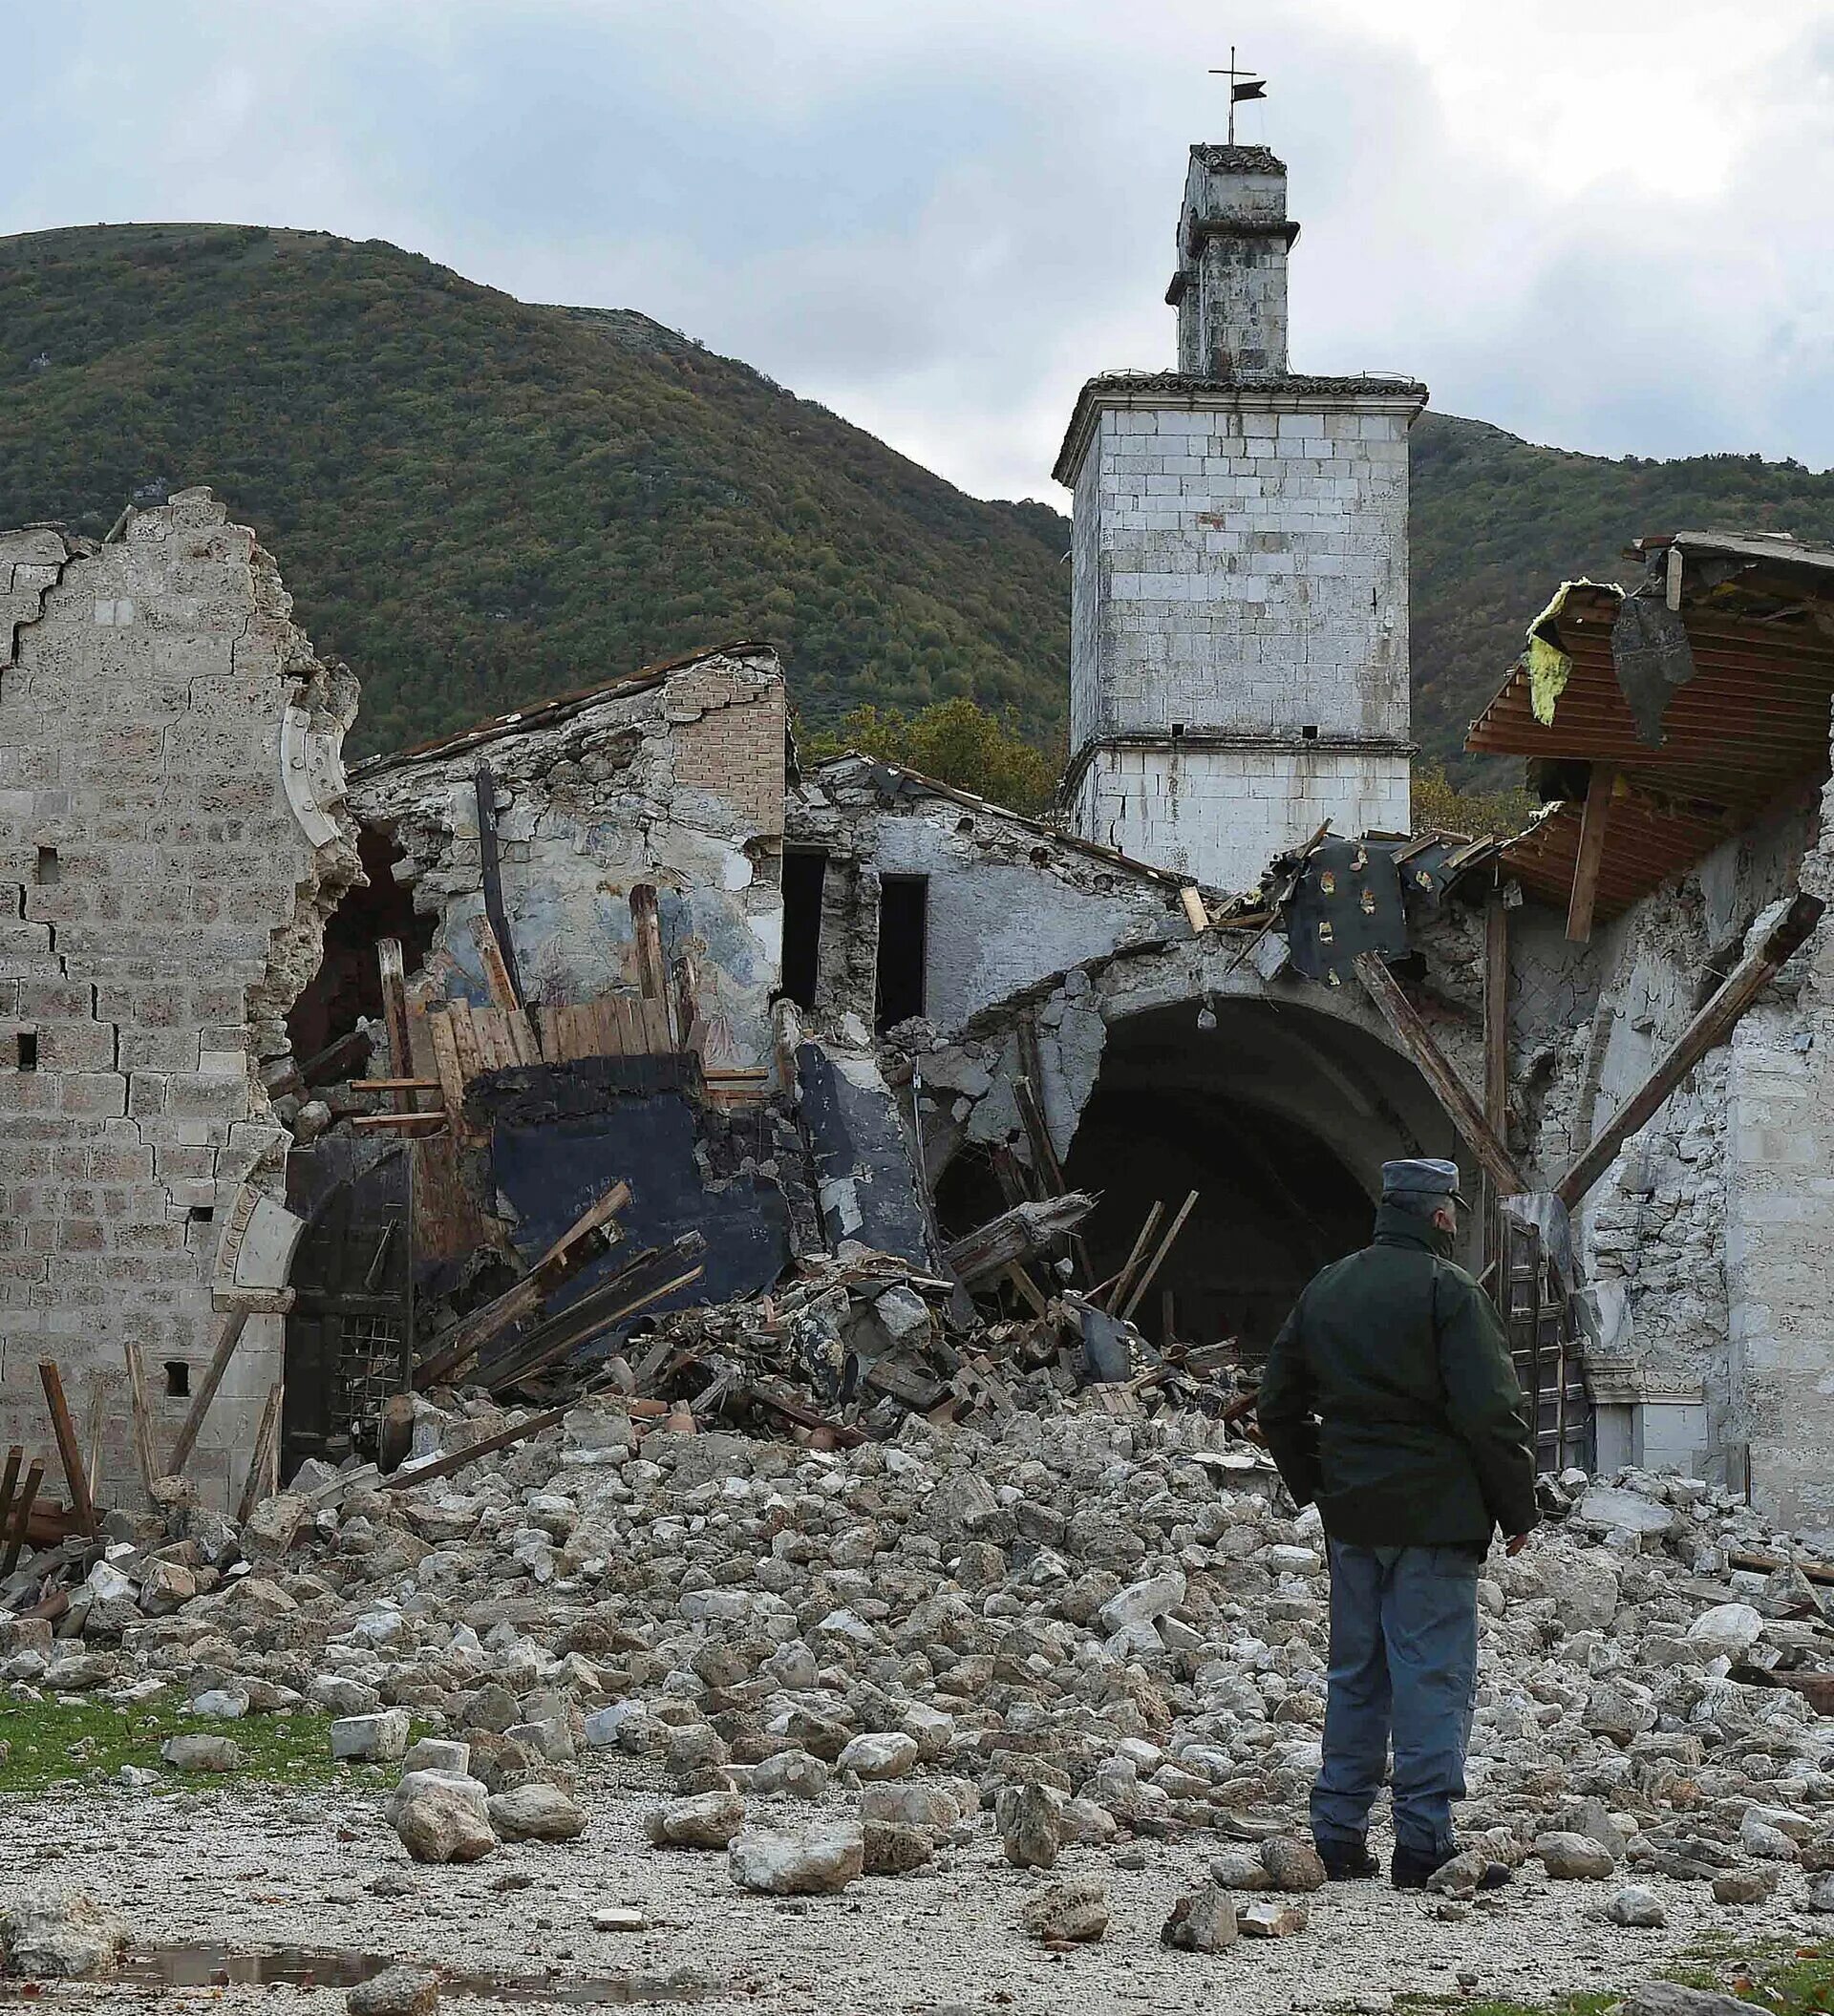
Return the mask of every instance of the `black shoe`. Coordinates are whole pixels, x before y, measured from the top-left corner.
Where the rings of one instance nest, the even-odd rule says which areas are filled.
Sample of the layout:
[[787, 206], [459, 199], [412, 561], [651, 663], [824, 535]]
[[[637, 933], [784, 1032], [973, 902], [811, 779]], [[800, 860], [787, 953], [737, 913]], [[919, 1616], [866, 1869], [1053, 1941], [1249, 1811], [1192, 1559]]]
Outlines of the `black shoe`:
[[1340, 1881], [1373, 1878], [1380, 1875], [1380, 1864], [1369, 1852], [1365, 1838], [1360, 1836], [1352, 1841], [1332, 1844], [1316, 1843], [1328, 1880]]
[[1397, 1845], [1394, 1852], [1391, 1866], [1392, 1884], [1397, 1890], [1423, 1890], [1431, 1877], [1457, 1853], [1456, 1849], [1424, 1853], [1408, 1849]]

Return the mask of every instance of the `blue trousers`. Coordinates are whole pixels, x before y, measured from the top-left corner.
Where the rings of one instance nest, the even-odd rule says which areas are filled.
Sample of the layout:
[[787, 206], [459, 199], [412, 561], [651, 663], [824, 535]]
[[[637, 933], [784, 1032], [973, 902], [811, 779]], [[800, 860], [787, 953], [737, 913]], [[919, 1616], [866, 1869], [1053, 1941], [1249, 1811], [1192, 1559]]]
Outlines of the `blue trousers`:
[[1453, 1849], [1452, 1803], [1465, 1795], [1463, 1771], [1475, 1693], [1477, 1658], [1476, 1588], [1482, 1556], [1472, 1550], [1443, 1547], [1365, 1547], [1329, 1542], [1331, 1594], [1329, 1683], [1322, 1766], [1311, 1801], [1312, 1832], [1320, 1847], [1348, 1844], [1363, 1835], [1383, 1776], [1391, 1736], [1393, 1744], [1392, 1799], [1397, 1844], [1416, 1854], [1444, 1856]]

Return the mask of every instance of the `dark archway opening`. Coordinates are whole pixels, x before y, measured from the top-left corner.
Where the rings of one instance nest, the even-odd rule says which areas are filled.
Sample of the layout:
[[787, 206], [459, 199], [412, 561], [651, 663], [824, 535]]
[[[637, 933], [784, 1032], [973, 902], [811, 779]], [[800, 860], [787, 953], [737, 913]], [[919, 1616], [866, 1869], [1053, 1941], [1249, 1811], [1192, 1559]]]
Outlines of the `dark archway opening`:
[[1100, 1202], [1082, 1231], [1098, 1280], [1119, 1272], [1154, 1200], [1163, 1200], [1168, 1218], [1193, 1189], [1200, 1200], [1133, 1318], [1151, 1339], [1180, 1341], [1207, 1344], [1233, 1337], [1248, 1360], [1258, 1362], [1305, 1284], [1321, 1266], [1369, 1242], [1381, 1161], [1395, 1156], [1453, 1153], [1450, 1128], [1412, 1066], [1364, 1029], [1333, 1015], [1269, 1000], [1217, 1001], [1215, 1029], [1199, 1029], [1194, 1001], [1148, 1011], [1111, 1025], [1098, 1076], [1064, 1166], [1070, 1184], [1099, 1193]]
[[351, 887], [326, 923], [322, 964], [288, 1014], [288, 1027], [294, 1055], [310, 1080], [310, 1062], [352, 1033], [361, 1018], [381, 1018], [383, 1009], [376, 944], [389, 936], [402, 942], [405, 971], [413, 974], [424, 962], [434, 940], [437, 920], [416, 912], [411, 889], [395, 880], [394, 866], [406, 857], [382, 831], [366, 826], [359, 829], [358, 853], [369, 885]]

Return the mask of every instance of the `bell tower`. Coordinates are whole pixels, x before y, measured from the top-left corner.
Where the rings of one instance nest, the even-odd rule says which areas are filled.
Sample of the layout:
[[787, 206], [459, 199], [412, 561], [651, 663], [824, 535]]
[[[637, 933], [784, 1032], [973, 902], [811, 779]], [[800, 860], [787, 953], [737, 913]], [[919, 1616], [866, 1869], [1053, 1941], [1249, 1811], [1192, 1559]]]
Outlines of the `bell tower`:
[[1083, 387], [1054, 473], [1074, 492], [1071, 761], [1063, 792], [1079, 834], [1224, 889], [1253, 889], [1268, 862], [1328, 821], [1342, 836], [1408, 829], [1411, 753], [1407, 626], [1408, 429], [1427, 399], [1424, 385], [1389, 375], [1318, 376], [1289, 370], [1287, 269], [1298, 225], [1287, 218], [1287, 167], [1265, 146], [1193, 145], [1178, 223], [1177, 265], [1166, 297], [1178, 315], [1178, 370], [1104, 375]]

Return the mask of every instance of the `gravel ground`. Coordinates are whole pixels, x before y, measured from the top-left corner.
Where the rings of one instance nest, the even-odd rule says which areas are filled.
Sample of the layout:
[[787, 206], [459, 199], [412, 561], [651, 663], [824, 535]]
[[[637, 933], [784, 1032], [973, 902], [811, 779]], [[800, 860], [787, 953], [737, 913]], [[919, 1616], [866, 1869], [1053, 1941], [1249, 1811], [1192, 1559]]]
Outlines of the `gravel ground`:
[[[411, 1864], [381, 1814], [379, 1795], [291, 1794], [255, 1788], [164, 1794], [83, 1792], [0, 1802], [0, 1895], [29, 1880], [80, 1888], [126, 1917], [139, 1942], [220, 1942], [238, 1951], [285, 1946], [352, 1949], [498, 1975], [637, 1976], [714, 1986], [696, 2005], [714, 2015], [762, 2008], [834, 2016], [963, 2008], [1067, 2013], [1194, 2004], [1247, 2016], [1293, 2010], [1388, 2009], [1397, 1994], [1458, 1995], [1463, 1971], [1481, 1995], [1542, 1999], [1566, 1990], [1624, 1985], [1705, 1936], [1754, 1948], [1827, 1937], [1830, 1921], [1801, 1910], [1805, 1878], [1791, 1870], [1776, 1900], [1749, 1910], [1715, 1906], [1704, 1886], [1639, 1876], [1669, 1906], [1665, 1930], [1620, 1930], [1598, 1915], [1614, 1883], [1549, 1883], [1533, 1864], [1455, 1921], [1378, 1882], [1334, 1886], [1313, 1897], [1306, 1933], [1204, 1957], [1163, 1951], [1158, 1931], [1175, 1898], [1201, 1878], [1219, 1836], [1139, 1843], [1129, 1850], [1069, 1848], [1051, 1878], [1009, 1869], [991, 1828], [911, 1877], [862, 1879], [842, 1896], [783, 1902], [736, 1893], [721, 1855], [651, 1850], [641, 1831], [658, 1781], [642, 1763], [594, 1758], [580, 1772], [590, 1831], [572, 1845], [509, 1845], [471, 1867]], [[1059, 1958], [1036, 1946], [1016, 1927], [1020, 1906], [1035, 1884], [1084, 1873], [1104, 1878], [1115, 1915], [1104, 1942]], [[243, 1987], [165, 1990], [162, 2009], [341, 2010], [341, 1990]], [[148, 2005], [146, 1987], [67, 1984], [44, 1991], [63, 2008]], [[612, 1903], [642, 1906], [651, 1928], [640, 1934], [596, 1933], [590, 1914]], [[377, 1897], [367, 1887], [386, 1870], [412, 1885], [402, 1897]], [[809, 1805], [786, 1801], [785, 1822], [816, 1817]], [[503, 2005], [449, 1995], [453, 2010]], [[851, 1806], [838, 1793], [824, 1804], [837, 1816]], [[560, 1992], [523, 2006], [563, 2006]]]

